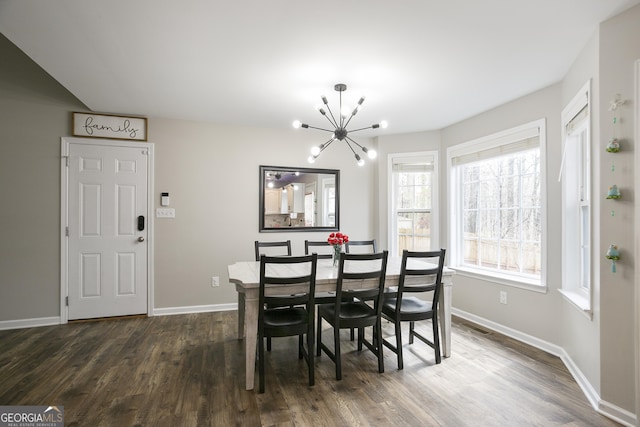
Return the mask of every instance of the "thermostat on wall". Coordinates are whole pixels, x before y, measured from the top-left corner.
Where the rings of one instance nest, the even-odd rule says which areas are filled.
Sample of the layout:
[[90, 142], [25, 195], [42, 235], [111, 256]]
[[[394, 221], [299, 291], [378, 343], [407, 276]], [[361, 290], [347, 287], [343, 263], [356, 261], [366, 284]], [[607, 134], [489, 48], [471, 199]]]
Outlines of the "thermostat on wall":
[[169, 206], [170, 204], [169, 192], [162, 192], [161, 195], [161, 206]]

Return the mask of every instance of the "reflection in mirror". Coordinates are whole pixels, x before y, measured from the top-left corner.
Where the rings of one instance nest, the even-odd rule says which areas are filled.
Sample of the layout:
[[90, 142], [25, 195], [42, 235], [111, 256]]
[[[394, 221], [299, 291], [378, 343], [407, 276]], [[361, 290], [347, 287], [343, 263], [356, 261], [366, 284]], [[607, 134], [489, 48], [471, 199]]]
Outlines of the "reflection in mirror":
[[277, 231], [319, 231], [324, 230], [333, 231], [339, 229], [339, 170], [327, 169], [318, 169], [270, 166], [260, 166], [259, 207], [259, 223], [261, 232]]

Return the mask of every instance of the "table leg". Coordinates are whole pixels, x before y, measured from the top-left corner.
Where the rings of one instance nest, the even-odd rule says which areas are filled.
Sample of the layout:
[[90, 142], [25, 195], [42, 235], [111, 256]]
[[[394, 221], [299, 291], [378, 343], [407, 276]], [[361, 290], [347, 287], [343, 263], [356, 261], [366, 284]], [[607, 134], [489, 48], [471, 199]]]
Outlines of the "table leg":
[[245, 312], [245, 296], [244, 292], [238, 291], [238, 329], [237, 334], [238, 332], [238, 340], [242, 340], [244, 337]]
[[247, 291], [244, 296], [245, 316], [245, 322], [246, 334], [245, 338], [246, 380], [246, 390], [254, 390], [254, 379], [256, 358], [257, 338], [258, 308], [258, 303], [257, 288], [254, 293]]
[[442, 291], [440, 295], [439, 308], [439, 319], [442, 341], [441, 345], [443, 357], [451, 357], [451, 329], [452, 283], [448, 283], [443, 283]]

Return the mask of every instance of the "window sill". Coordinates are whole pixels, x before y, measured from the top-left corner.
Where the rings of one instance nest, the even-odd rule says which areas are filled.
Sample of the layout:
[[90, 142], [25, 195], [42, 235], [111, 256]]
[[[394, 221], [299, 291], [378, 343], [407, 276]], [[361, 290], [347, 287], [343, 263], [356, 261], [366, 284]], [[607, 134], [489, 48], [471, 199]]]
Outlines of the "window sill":
[[589, 299], [583, 295], [574, 291], [559, 289], [559, 291], [565, 299], [569, 302], [588, 318], [592, 320], [593, 313], [591, 309], [591, 305]]
[[532, 280], [520, 279], [514, 279], [513, 276], [504, 275], [482, 271], [457, 266], [449, 268], [455, 270], [457, 274], [480, 280], [518, 288], [540, 293], [547, 293], [547, 287]]

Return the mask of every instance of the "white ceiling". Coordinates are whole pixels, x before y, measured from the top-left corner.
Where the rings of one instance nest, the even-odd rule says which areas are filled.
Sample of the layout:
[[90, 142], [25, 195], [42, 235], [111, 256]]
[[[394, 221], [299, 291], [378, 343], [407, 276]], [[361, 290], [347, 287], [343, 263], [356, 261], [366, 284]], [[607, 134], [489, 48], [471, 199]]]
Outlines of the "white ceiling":
[[0, 0], [0, 31], [93, 111], [281, 128], [289, 127], [295, 118], [316, 126], [327, 124], [314, 107], [325, 93], [332, 107], [339, 102], [334, 83], [348, 84], [342, 100], [353, 107], [361, 95], [368, 96], [362, 110], [352, 123], [355, 128], [387, 119], [390, 128], [377, 132], [396, 133], [438, 129], [561, 80], [600, 22], [640, 2], [640, 0], [329, 0], [319, 2], [286, 0], [223, 1], [219, 0]]

